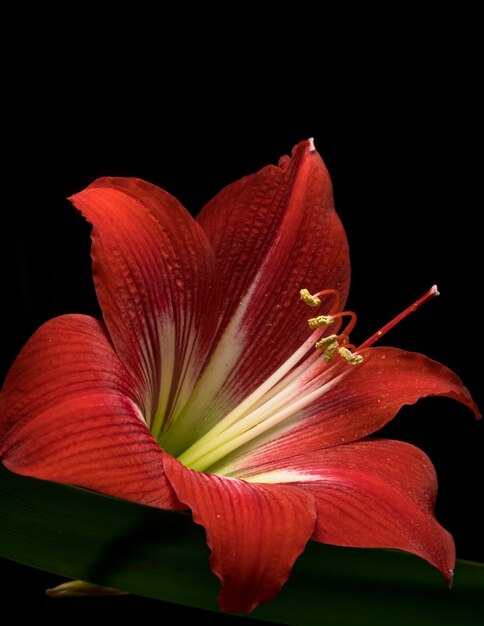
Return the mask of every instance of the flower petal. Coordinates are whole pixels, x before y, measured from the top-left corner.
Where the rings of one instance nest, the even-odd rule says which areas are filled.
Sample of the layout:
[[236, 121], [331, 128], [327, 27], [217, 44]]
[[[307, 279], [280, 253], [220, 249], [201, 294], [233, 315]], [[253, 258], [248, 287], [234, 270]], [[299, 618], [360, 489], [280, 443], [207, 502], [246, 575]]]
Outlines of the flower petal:
[[7, 468], [19, 474], [76, 485], [137, 502], [165, 508], [181, 508], [164, 474], [162, 460], [163, 452], [148, 430], [137, 404], [134, 384], [112, 347], [103, 324], [88, 316], [70, 315], [53, 319], [42, 326], [32, 337], [15, 361], [6, 379], [0, 398], [0, 458]]
[[377, 431], [393, 418], [403, 405], [413, 404], [421, 398], [431, 396], [445, 396], [457, 400], [472, 409], [479, 418], [479, 412], [468, 391], [457, 376], [443, 365], [420, 354], [387, 347], [363, 349], [364, 362], [360, 365], [352, 367], [343, 364], [333, 366], [339, 374], [346, 367], [347, 374], [311, 405], [296, 414], [286, 422], [256, 439], [223, 462], [223, 473], [238, 476], [266, 461], [288, 458], [300, 454], [357, 440]]
[[94, 280], [103, 315], [116, 351], [145, 392], [144, 413], [152, 430], [156, 435], [169, 425], [170, 419], [175, 419], [190, 393], [209, 349], [217, 324], [218, 293], [215, 275], [215, 258], [202, 229], [172, 196], [151, 184], [136, 179], [102, 178], [70, 199], [93, 226], [92, 249]]
[[274, 597], [288, 578], [295, 560], [301, 553], [314, 530], [315, 512], [312, 496], [297, 487], [280, 485], [255, 485], [214, 475], [199, 473], [187, 468], [171, 457], [166, 456], [164, 461], [165, 471], [180, 500], [192, 509], [194, 522], [204, 526], [208, 544], [212, 551], [210, 562], [212, 571], [217, 575], [223, 585], [218, 598], [220, 608], [225, 611], [250, 611], [259, 604]]
[[[236, 405], [284, 362], [307, 337], [308, 308], [299, 301], [299, 289], [306, 288], [313, 292], [332, 288], [338, 290], [344, 303], [349, 289], [350, 270], [347, 241], [342, 225], [334, 210], [331, 181], [323, 162], [310, 140], [295, 146], [291, 158], [284, 156], [277, 166], [269, 166], [226, 187], [203, 209], [198, 218], [215, 252], [220, 267], [223, 292], [221, 324], [211, 359], [195, 389], [191, 405], [204, 413], [206, 430]], [[328, 311], [334, 300], [334, 296], [326, 296], [318, 313]]]
[[433, 514], [437, 490], [435, 471], [428, 457], [420, 450], [409, 444], [387, 440], [367, 440], [298, 456], [283, 463], [269, 463], [260, 468], [261, 473], [250, 477], [250, 481], [288, 481], [305, 488], [315, 497], [318, 515], [313, 540], [342, 546], [401, 549], [418, 555], [439, 569], [450, 584], [455, 563], [455, 548], [451, 535], [439, 525]]

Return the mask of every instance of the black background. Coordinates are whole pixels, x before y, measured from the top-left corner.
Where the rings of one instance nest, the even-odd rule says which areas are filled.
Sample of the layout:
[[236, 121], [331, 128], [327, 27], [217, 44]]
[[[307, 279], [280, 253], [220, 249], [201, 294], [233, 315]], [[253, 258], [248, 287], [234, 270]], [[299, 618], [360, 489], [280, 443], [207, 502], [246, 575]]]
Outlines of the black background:
[[[71, 4], [69, 12], [18, 3], [18, 13], [6, 22], [10, 43], [4, 71], [3, 170], [1, 241], [0, 374], [2, 378], [25, 341], [44, 320], [69, 311], [100, 315], [91, 280], [89, 252], [89, 228], [65, 199], [101, 175], [138, 176], [160, 185], [179, 198], [194, 215], [224, 185], [277, 159], [301, 139], [313, 136], [333, 178], [336, 205], [350, 241], [353, 277], [349, 306], [360, 318], [352, 340], [362, 341], [436, 282], [442, 294], [390, 333], [384, 343], [420, 351], [448, 365], [460, 375], [482, 408], [481, 262], [481, 171], [476, 154], [479, 147], [476, 45], [472, 14], [370, 14], [322, 17], [300, 7], [289, 15], [263, 16], [249, 7], [227, 9], [225, 14], [207, 7], [155, 14], [138, 5], [135, 10]], [[438, 520], [455, 536], [459, 558], [483, 560], [482, 516], [477, 507], [482, 493], [484, 439], [482, 423], [475, 422], [470, 412], [451, 400], [429, 399], [402, 411], [383, 434], [417, 444], [431, 456], [439, 476]], [[44, 587], [60, 582], [56, 577], [3, 561], [2, 603], [11, 602], [19, 617], [30, 611], [53, 620], [107, 611], [112, 616], [167, 611], [171, 608], [142, 598], [92, 599], [70, 603], [43, 598]], [[213, 616], [213, 623], [237, 623], [237, 617]], [[172, 614], [189, 618], [199, 614], [181, 608]]]

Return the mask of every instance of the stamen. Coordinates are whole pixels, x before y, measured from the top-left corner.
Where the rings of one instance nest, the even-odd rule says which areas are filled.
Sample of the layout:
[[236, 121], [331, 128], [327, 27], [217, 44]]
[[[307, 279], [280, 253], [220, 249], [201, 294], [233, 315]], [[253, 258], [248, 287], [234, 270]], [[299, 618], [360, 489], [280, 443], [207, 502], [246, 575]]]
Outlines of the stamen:
[[353, 354], [348, 348], [344, 347], [340, 347], [338, 351], [340, 355], [345, 361], [351, 365], [355, 365], [359, 364], [363, 362], [363, 357], [358, 354]]
[[355, 326], [357, 321], [357, 317], [355, 313], [351, 311], [344, 311], [339, 313], [335, 313], [332, 317], [334, 320], [345, 317], [350, 317], [350, 319], [342, 334], [349, 336]]
[[303, 302], [309, 306], [313, 307], [317, 307], [321, 304], [321, 300], [316, 296], [311, 295], [307, 289], [301, 289], [300, 292], [300, 298]]
[[285, 403], [269, 413], [265, 416], [260, 414], [264, 407], [245, 417], [238, 423], [211, 440], [210, 445], [194, 450], [194, 446], [188, 451], [179, 456], [178, 460], [192, 469], [203, 472], [231, 452], [283, 422], [300, 411], [326, 393], [340, 382], [344, 376], [348, 375], [348, 369], [328, 382], [314, 389], [310, 393], [299, 395], [294, 402]]
[[331, 308], [330, 313], [338, 311], [340, 304], [341, 299], [340, 294], [337, 290], [333, 289], [329, 289], [320, 291], [314, 294], [314, 297], [320, 298], [324, 296], [328, 296], [329, 295], [334, 296], [334, 301]]
[[334, 323], [334, 319], [331, 315], [324, 316], [326, 315], [321, 315], [314, 318], [308, 319], [308, 324], [311, 329], [315, 329], [324, 326], [330, 325]]
[[337, 340], [337, 336], [338, 335], [334, 334], [323, 338], [317, 341], [315, 345], [315, 348], [319, 349], [324, 347], [327, 346]]

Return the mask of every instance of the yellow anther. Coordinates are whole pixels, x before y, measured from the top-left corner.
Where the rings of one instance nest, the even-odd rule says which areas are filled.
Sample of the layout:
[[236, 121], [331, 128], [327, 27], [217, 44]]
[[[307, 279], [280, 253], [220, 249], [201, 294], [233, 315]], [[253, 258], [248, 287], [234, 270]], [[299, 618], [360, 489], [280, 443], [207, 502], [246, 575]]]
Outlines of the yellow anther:
[[315, 347], [315, 348], [319, 349], [327, 346], [332, 343], [336, 341], [338, 335], [334, 334], [323, 338], [316, 342]]
[[324, 362], [328, 363], [332, 360], [336, 351], [339, 346], [338, 340], [337, 342], [336, 340], [329, 344], [329, 345], [325, 350], [323, 354]]
[[355, 365], [359, 364], [363, 362], [363, 357], [358, 354], [353, 354], [349, 349], [344, 347], [340, 347], [338, 351], [340, 355], [345, 361], [351, 365]]
[[320, 305], [321, 302], [319, 298], [311, 295], [307, 289], [301, 289], [300, 292], [300, 299], [306, 304], [312, 307], [316, 307]]
[[334, 318], [330, 316], [326, 316], [322, 315], [320, 316], [316, 316], [318, 317], [308, 319], [308, 324], [311, 329], [315, 329], [319, 327], [326, 326], [330, 325], [334, 323]]

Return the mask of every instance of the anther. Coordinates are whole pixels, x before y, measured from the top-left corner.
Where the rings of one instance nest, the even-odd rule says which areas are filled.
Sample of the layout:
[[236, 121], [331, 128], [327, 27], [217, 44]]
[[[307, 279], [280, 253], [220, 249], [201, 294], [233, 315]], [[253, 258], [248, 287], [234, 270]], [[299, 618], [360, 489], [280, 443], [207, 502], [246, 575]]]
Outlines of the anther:
[[320, 299], [316, 296], [311, 295], [307, 289], [301, 289], [300, 292], [300, 299], [306, 304], [312, 307], [316, 307], [320, 305], [321, 303]]
[[339, 344], [337, 340], [336, 340], [331, 343], [328, 346], [324, 351], [323, 356], [325, 362], [328, 363], [333, 359], [335, 353], [339, 346]]
[[338, 351], [340, 355], [345, 361], [351, 365], [355, 365], [359, 364], [363, 362], [363, 357], [358, 354], [353, 354], [348, 348], [344, 347], [340, 347]]
[[320, 315], [322, 316], [316, 316], [318, 317], [308, 319], [308, 324], [310, 328], [314, 330], [315, 329], [323, 326], [327, 326], [333, 324], [335, 319], [331, 316]]
[[323, 338], [317, 341], [315, 345], [315, 348], [319, 349], [325, 347], [334, 342], [337, 340], [337, 336], [338, 335], [334, 334]]

